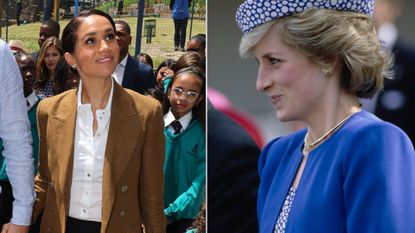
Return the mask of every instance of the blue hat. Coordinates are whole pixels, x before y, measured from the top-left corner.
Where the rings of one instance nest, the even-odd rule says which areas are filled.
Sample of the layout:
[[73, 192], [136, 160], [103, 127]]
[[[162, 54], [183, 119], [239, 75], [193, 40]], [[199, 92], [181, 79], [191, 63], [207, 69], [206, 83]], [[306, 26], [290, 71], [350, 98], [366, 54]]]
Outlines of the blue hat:
[[239, 27], [243, 33], [247, 33], [257, 26], [265, 23], [274, 20], [287, 16], [302, 12], [309, 8], [330, 9], [355, 12], [365, 14], [370, 16], [373, 12], [374, 0], [247, 0], [242, 4], [241, 4], [236, 13], [236, 20]]

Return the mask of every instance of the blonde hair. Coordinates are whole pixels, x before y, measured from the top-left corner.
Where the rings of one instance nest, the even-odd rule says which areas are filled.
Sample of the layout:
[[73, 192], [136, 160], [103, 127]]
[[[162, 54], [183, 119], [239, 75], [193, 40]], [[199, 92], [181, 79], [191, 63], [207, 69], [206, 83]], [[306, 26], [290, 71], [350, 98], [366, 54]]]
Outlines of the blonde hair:
[[287, 45], [297, 50], [304, 55], [318, 64], [322, 64], [329, 59], [339, 57], [345, 64], [342, 72], [341, 85], [345, 90], [362, 98], [371, 98], [375, 93], [383, 88], [383, 79], [391, 77], [392, 74], [391, 69], [392, 59], [391, 55], [382, 49], [379, 41], [376, 35], [375, 29], [371, 19], [367, 15], [351, 12], [311, 8], [301, 13], [279, 19], [279, 20], [269, 22], [259, 26], [243, 37], [240, 44], [239, 51], [242, 57], [252, 56], [256, 45], [264, 36], [269, 31], [279, 34], [283, 42]]

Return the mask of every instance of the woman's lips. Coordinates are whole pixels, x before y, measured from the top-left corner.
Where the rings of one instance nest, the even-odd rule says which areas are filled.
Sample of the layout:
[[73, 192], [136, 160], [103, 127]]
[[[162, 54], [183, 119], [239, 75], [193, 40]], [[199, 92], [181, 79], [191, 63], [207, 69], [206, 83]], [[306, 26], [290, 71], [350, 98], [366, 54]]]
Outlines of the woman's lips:
[[97, 59], [97, 60], [96, 62], [100, 64], [104, 64], [112, 62], [113, 58], [114, 57], [104, 57]]
[[273, 105], [275, 105], [282, 99], [282, 95], [273, 95], [271, 96], [270, 97], [271, 101]]

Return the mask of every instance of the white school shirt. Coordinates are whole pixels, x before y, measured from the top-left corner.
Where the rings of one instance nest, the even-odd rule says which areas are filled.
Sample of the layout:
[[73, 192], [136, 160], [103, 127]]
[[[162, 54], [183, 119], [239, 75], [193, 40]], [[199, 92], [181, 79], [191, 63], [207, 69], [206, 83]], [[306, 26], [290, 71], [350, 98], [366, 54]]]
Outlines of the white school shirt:
[[[171, 123], [176, 120], [172, 112], [171, 111], [171, 107], [168, 112], [168, 113], [165, 114], [164, 119], [164, 127], [168, 127], [169, 131], [170, 131], [173, 133], [174, 133], [174, 129]], [[192, 119], [192, 111], [189, 112], [183, 116], [181, 118], [177, 119], [180, 123], [182, 127], [180, 131], [181, 133], [184, 129], [188, 128], [187, 127], [190, 123]]]
[[74, 156], [72, 182], [71, 191], [69, 212], [69, 216], [75, 218], [83, 220], [101, 222], [102, 213], [102, 188], [104, 161], [108, 134], [110, 122], [112, 101], [114, 86], [114, 80], [112, 79], [112, 84], [110, 95], [107, 104], [105, 108], [96, 110], [98, 128], [95, 136], [93, 136], [93, 116], [91, 104], [81, 104], [82, 84], [81, 80], [78, 90], [78, 105], [76, 121], [74, 148]]
[[27, 111], [30, 111], [31, 109], [39, 100], [38, 96], [34, 93], [36, 92], [34, 90], [30, 95], [26, 97], [27, 109]]

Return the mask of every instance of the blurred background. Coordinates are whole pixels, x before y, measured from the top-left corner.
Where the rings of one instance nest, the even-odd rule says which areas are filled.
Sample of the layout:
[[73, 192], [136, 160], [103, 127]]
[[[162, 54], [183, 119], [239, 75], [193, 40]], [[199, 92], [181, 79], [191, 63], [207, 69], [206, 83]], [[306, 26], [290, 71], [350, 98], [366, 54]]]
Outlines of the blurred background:
[[[209, 0], [208, 7], [208, 86], [223, 94], [224, 96], [219, 97], [219, 104], [223, 103], [223, 98], [227, 97], [228, 105], [232, 103], [232, 108], [237, 110], [252, 120], [259, 130], [264, 141], [267, 142], [274, 137], [284, 135], [291, 131], [291, 126], [278, 122], [275, 112], [269, 100], [265, 94], [257, 92], [255, 88], [256, 78], [258, 65], [254, 59], [240, 59], [238, 52], [238, 47], [242, 34], [237, 27], [235, 20], [235, 14], [237, 7], [244, 1], [240, 0]], [[410, 45], [415, 46], [415, 30], [413, 25], [415, 21], [415, 1], [406, 0], [402, 0], [401, 14], [396, 23], [399, 33], [399, 39]], [[211, 99], [216, 98], [216, 91]], [[413, 62], [415, 67], [415, 59]]]

